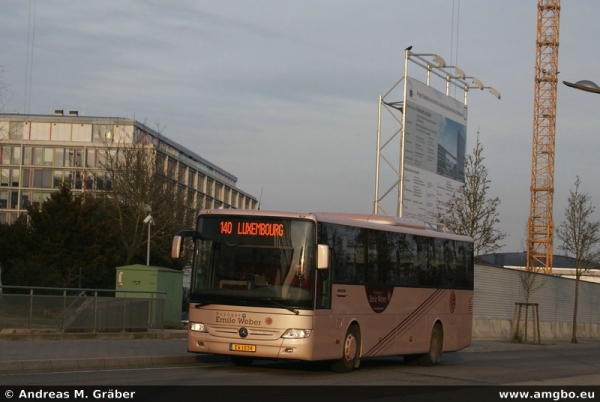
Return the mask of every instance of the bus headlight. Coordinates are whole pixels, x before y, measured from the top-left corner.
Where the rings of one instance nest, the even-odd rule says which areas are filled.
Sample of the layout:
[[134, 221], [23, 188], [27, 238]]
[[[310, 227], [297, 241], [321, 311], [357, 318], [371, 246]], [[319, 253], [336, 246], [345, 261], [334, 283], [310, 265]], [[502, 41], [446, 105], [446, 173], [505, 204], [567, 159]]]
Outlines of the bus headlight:
[[190, 322], [189, 324], [189, 328], [191, 331], [200, 332], [208, 332], [205, 325], [203, 323], [195, 322]]
[[285, 331], [285, 332], [281, 337], [281, 338], [290, 339], [296, 339], [307, 338], [311, 335], [312, 331], [313, 330], [307, 329], [289, 329]]

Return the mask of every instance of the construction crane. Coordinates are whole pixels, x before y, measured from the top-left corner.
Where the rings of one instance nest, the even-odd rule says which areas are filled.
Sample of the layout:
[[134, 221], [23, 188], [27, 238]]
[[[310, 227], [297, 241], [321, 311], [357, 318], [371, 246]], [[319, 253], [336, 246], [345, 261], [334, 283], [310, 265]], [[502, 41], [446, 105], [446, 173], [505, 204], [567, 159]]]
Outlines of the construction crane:
[[558, 61], [560, 0], [538, 0], [535, 77], [532, 158], [530, 212], [527, 228], [527, 271], [540, 272], [547, 274], [552, 274], [552, 265], [554, 229], [553, 212], [555, 143]]

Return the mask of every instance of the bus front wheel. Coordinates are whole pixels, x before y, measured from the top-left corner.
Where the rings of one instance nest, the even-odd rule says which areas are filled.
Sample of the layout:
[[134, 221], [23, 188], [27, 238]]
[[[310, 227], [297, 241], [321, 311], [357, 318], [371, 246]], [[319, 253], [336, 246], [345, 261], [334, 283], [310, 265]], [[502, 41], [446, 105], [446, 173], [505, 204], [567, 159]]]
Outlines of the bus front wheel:
[[359, 365], [360, 343], [359, 331], [357, 325], [353, 324], [349, 328], [344, 339], [343, 350], [343, 355], [341, 359], [333, 363], [331, 367], [334, 372], [344, 373], [349, 372]]

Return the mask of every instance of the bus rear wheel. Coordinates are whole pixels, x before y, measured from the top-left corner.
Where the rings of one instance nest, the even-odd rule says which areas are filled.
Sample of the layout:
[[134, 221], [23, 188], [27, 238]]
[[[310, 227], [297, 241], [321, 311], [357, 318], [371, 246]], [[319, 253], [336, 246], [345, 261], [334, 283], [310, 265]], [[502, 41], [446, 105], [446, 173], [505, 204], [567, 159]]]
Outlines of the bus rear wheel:
[[331, 368], [334, 372], [345, 373], [352, 371], [356, 366], [358, 368], [360, 351], [360, 339], [357, 325], [353, 324], [349, 328], [344, 339], [343, 350], [343, 355], [341, 359], [332, 364]]
[[433, 366], [437, 365], [440, 361], [443, 353], [443, 332], [441, 324], [438, 322], [433, 326], [432, 333], [430, 343], [430, 347], [429, 352], [418, 357], [418, 364], [421, 366]]
[[250, 357], [242, 356], [231, 356], [231, 360], [235, 365], [240, 366], [249, 366], [253, 363], [254, 359]]

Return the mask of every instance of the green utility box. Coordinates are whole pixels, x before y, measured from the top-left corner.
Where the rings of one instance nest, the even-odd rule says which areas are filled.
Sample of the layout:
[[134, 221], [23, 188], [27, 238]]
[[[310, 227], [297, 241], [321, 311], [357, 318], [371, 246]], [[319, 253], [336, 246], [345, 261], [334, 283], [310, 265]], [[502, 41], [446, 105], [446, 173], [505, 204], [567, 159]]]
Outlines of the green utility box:
[[[183, 274], [181, 271], [160, 267], [148, 266], [137, 264], [135, 265], [116, 267], [116, 297], [127, 298], [131, 299], [138, 298], [142, 298], [146, 299], [155, 298], [159, 301], [165, 296], [164, 313], [164, 324], [180, 325], [181, 321], [183, 288]], [[157, 312], [162, 311], [162, 307], [160, 303], [154, 308]], [[153, 317], [153, 325], [160, 321], [160, 317]], [[166, 292], [166, 296], [162, 294], [151, 293], [154, 292]], [[149, 293], [137, 293], [140, 291]]]

